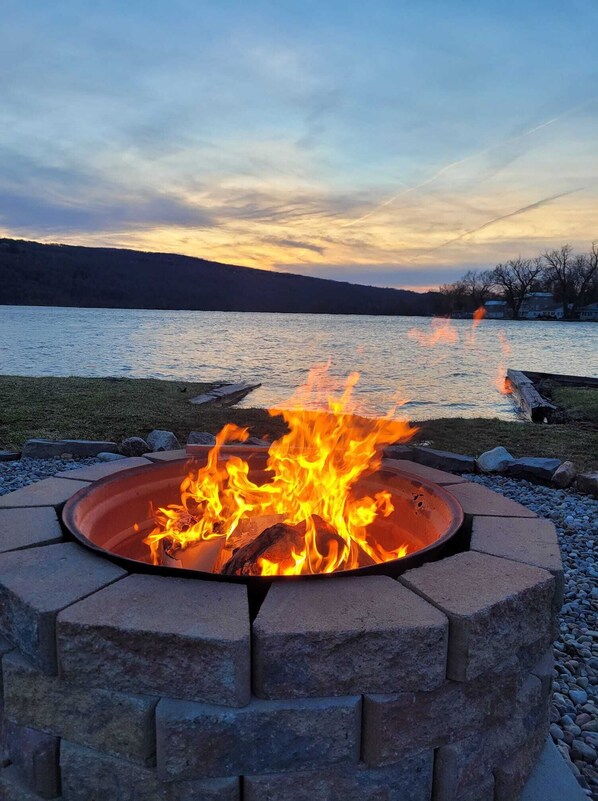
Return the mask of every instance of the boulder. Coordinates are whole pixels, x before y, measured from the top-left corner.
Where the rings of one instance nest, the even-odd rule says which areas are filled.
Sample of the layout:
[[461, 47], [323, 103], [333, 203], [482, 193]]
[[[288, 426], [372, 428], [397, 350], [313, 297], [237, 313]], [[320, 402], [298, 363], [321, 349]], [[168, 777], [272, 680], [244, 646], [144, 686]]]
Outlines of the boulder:
[[187, 443], [189, 445], [195, 445], [214, 446], [216, 442], [215, 436], [208, 432], [197, 432], [193, 431], [188, 434]]
[[12, 461], [20, 459], [21, 453], [17, 451], [4, 450], [0, 450], [0, 462]]
[[447, 452], [426, 447], [413, 446], [411, 459], [418, 463], [441, 470], [450, 472], [459, 473], [474, 472], [475, 468], [475, 461], [473, 457], [451, 452]]
[[592, 472], [590, 473], [585, 473], [577, 475], [576, 486], [579, 491], [594, 496], [592, 497], [598, 498], [598, 472]]
[[73, 440], [63, 440], [31, 439], [24, 444], [22, 451], [22, 458], [42, 459], [49, 458], [77, 458], [94, 457], [103, 452], [118, 452], [118, 446], [115, 442], [103, 441]]
[[554, 458], [529, 457], [519, 459], [515, 459], [506, 465], [503, 472], [507, 475], [515, 478], [526, 479], [532, 481], [551, 481], [553, 475], [561, 464], [561, 460]]
[[124, 455], [116, 453], [106, 452], [102, 452], [97, 455], [97, 459], [103, 462], [108, 462], [120, 460], [126, 458]]
[[514, 461], [514, 457], [502, 446], [498, 446], [481, 454], [476, 460], [476, 465], [481, 473], [491, 473], [500, 472], [510, 463]]
[[149, 452], [168, 451], [178, 450], [182, 447], [173, 432], [162, 430], [154, 430], [147, 436], [147, 443], [149, 447]]
[[557, 468], [552, 477], [552, 483], [559, 488], [568, 488], [574, 482], [576, 475], [576, 471], [574, 465], [571, 461], [565, 461]]
[[130, 457], [138, 457], [144, 454], [152, 451], [152, 449], [148, 443], [140, 437], [130, 437], [123, 440], [120, 444], [120, 452], [123, 456]]

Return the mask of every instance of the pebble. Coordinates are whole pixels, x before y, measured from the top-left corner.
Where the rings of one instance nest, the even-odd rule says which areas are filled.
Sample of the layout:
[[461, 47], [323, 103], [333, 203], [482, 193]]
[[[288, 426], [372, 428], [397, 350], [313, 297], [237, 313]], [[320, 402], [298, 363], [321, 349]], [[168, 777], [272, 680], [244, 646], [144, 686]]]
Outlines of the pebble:
[[555, 489], [501, 476], [469, 475], [468, 478], [525, 505], [540, 516], [554, 521], [559, 539], [564, 568], [565, 596], [560, 619], [560, 635], [554, 646], [555, 667], [550, 715], [550, 734], [586, 794], [594, 801], [598, 801], [598, 501], [569, 489]]
[[95, 464], [98, 460], [94, 457], [80, 459], [66, 459], [62, 458], [42, 459], [31, 459], [27, 458], [6, 462], [0, 462], [0, 496], [16, 490], [20, 488], [53, 475], [58, 472]]

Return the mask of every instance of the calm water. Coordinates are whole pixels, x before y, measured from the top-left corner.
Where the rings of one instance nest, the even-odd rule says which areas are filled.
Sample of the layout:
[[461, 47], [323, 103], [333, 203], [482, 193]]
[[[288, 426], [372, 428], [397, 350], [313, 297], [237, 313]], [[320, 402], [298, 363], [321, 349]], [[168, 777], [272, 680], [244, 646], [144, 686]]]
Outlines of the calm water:
[[497, 373], [503, 365], [521, 369], [598, 376], [598, 324], [583, 323], [483, 321], [474, 333], [471, 321], [451, 321], [450, 340], [426, 346], [423, 341], [433, 338], [438, 321], [425, 318], [137, 310], [82, 309], [0, 306], [0, 374], [51, 376], [119, 376], [208, 381], [260, 380], [264, 385], [246, 399], [246, 405], [265, 406], [284, 401], [303, 380], [310, 365], [331, 359], [333, 372], [341, 376], [356, 369], [362, 374], [358, 388], [363, 405], [373, 413], [389, 410], [397, 396], [407, 400], [404, 411], [412, 419], [459, 416], [495, 416], [512, 419], [515, 413], [510, 398], [500, 395], [494, 386]]

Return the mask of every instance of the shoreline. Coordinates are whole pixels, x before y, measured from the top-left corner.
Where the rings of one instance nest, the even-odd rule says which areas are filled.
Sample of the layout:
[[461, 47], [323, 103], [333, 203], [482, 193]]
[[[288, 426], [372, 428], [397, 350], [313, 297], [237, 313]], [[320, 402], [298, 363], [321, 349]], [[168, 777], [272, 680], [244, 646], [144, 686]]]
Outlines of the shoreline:
[[[128, 437], [146, 435], [154, 429], [172, 430], [181, 442], [186, 442], [190, 431], [204, 431], [216, 434], [228, 421], [249, 428], [252, 436], [273, 440], [285, 432], [281, 418], [270, 416], [266, 409], [234, 406], [194, 406], [189, 399], [211, 389], [217, 382], [208, 383], [129, 378], [32, 377], [0, 376], [0, 407], [4, 411], [0, 423], [0, 449], [19, 450], [27, 439], [89, 439], [119, 442]], [[578, 420], [547, 425], [535, 425], [518, 420], [508, 421], [495, 418], [471, 417], [440, 418], [413, 422], [418, 431], [411, 442], [465, 455], [476, 456], [501, 444], [516, 457], [537, 456], [572, 461], [580, 471], [598, 470], [598, 425]]]

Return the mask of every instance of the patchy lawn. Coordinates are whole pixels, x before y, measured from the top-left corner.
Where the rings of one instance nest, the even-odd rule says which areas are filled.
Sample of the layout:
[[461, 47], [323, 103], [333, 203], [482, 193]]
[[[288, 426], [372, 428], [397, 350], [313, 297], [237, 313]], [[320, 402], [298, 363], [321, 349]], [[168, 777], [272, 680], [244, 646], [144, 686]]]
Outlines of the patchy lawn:
[[516, 457], [530, 456], [553, 457], [572, 461], [579, 470], [598, 470], [598, 429], [582, 424], [556, 424], [546, 425], [481, 418], [460, 419], [440, 419], [419, 423], [420, 428], [415, 441], [425, 441], [435, 448], [476, 456], [498, 445], [502, 445]]
[[269, 418], [265, 410], [194, 406], [188, 402], [190, 398], [211, 388], [213, 384], [191, 382], [120, 378], [61, 378], [0, 376], [0, 447], [18, 449], [28, 438], [39, 437], [54, 439], [66, 438], [103, 439], [117, 442], [128, 436], [145, 436], [154, 428], [172, 430], [182, 442], [186, 441], [189, 432], [193, 430], [217, 432], [227, 421], [250, 427], [257, 437], [268, 431], [278, 434], [283, 430], [282, 424]]
[[556, 386], [552, 389], [552, 399], [555, 404], [568, 415], [571, 420], [584, 421], [590, 423], [595, 426], [598, 426], [598, 389], [587, 387], [578, 387]]
[[[172, 430], [183, 443], [191, 430], [217, 432], [227, 421], [249, 427], [253, 435], [273, 439], [285, 431], [281, 418], [271, 418], [264, 409], [228, 407], [195, 407], [187, 401], [214, 385], [203, 383], [177, 382], [148, 379], [108, 378], [40, 378], [0, 376], [0, 447], [18, 449], [25, 440], [32, 437], [102, 439], [118, 441], [127, 436], [145, 436], [154, 428]], [[590, 423], [571, 423], [560, 425], [539, 425], [490, 419], [455, 419], [451, 418], [418, 423], [419, 429], [414, 441], [425, 441], [440, 449], [475, 455], [501, 444], [516, 456], [546, 456], [572, 460], [579, 469], [598, 469], [598, 429]], [[596, 398], [584, 405], [585, 401], [576, 401], [588, 416]], [[586, 390], [563, 389], [578, 394]]]

